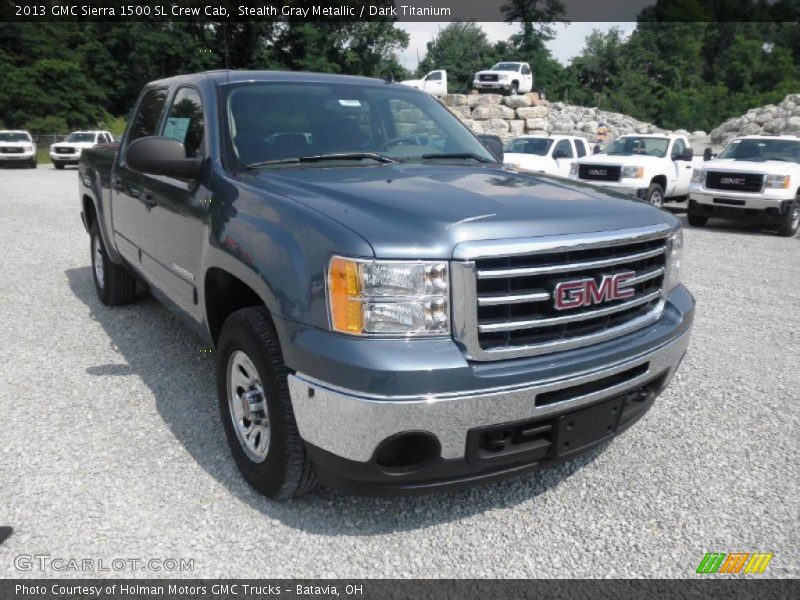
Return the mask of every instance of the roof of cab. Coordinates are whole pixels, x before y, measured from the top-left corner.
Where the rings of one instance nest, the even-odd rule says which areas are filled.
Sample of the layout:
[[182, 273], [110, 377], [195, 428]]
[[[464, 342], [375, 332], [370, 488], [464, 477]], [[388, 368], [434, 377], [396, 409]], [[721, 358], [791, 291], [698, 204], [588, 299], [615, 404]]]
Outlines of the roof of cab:
[[168, 86], [177, 84], [198, 82], [204, 80], [211, 80], [217, 85], [224, 85], [232, 83], [249, 82], [292, 82], [325, 83], [345, 83], [361, 85], [387, 85], [385, 80], [360, 76], [309, 72], [273, 71], [239, 70], [213, 70], [192, 74], [180, 75], [151, 82], [147, 86]]

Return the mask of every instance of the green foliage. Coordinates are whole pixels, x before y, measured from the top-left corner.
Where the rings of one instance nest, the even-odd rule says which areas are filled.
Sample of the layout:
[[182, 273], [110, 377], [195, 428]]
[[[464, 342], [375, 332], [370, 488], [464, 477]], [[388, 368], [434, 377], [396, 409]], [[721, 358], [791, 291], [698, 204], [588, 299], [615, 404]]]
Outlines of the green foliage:
[[62, 117], [52, 115], [43, 117], [35, 117], [31, 119], [24, 124], [24, 128], [34, 135], [45, 134], [64, 134], [68, 132], [70, 128], [66, 120]]
[[408, 45], [408, 34], [390, 22], [292, 22], [264, 21], [221, 23], [139, 21], [122, 23], [87, 22], [81, 23], [1, 23], [0, 29], [0, 118], [8, 127], [19, 127], [44, 117], [59, 117], [71, 128], [93, 128], [112, 121], [111, 115], [127, 115], [144, 84], [150, 81], [175, 75], [220, 68], [247, 69], [304, 70], [376, 76], [391, 70], [398, 80], [409, 76], [397, 60], [396, 53]]
[[434, 69], [447, 69], [449, 91], [465, 91], [470, 87], [473, 75], [476, 71], [490, 67], [495, 57], [494, 49], [481, 27], [472, 22], [452, 22], [440, 30], [433, 40], [427, 43], [427, 54], [418, 66], [418, 75], [422, 75]]

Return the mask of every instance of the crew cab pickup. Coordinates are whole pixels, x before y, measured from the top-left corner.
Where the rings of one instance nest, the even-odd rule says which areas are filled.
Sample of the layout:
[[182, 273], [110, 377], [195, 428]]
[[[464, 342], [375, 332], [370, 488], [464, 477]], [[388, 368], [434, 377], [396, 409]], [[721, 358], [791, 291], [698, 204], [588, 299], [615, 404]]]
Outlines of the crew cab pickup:
[[64, 141], [55, 143], [50, 146], [50, 154], [51, 160], [56, 169], [62, 169], [67, 165], [77, 165], [80, 157], [83, 150], [101, 144], [110, 144], [114, 142], [113, 135], [106, 131], [76, 131], [69, 134]]
[[686, 200], [694, 167], [702, 164], [701, 157], [695, 159], [687, 138], [680, 135], [650, 134], [646, 135], [623, 135], [616, 139], [600, 153], [584, 157], [573, 164], [570, 174], [571, 178], [627, 193], [660, 207], [667, 200]]
[[735, 219], [776, 228], [781, 235], [790, 237], [796, 234], [800, 225], [800, 139], [796, 136], [748, 136], [733, 139], [716, 158], [705, 163], [703, 167], [695, 169], [690, 188], [688, 214], [688, 220], [691, 225], [699, 227], [705, 226], [709, 218]]
[[498, 91], [512, 95], [533, 91], [533, 73], [528, 63], [518, 62], [499, 62], [489, 69], [475, 73], [472, 84], [473, 88], [479, 92], [488, 91], [498, 92]]
[[426, 74], [423, 78], [414, 80], [407, 80], [400, 82], [404, 85], [407, 85], [426, 92], [434, 96], [439, 97], [446, 95], [448, 93], [447, 78], [447, 70], [435, 70]]
[[[120, 148], [98, 147], [82, 152], [79, 177], [82, 218], [90, 237], [91, 272], [100, 302], [110, 306], [134, 302], [138, 279], [215, 347], [217, 389], [223, 426], [236, 464], [254, 488], [273, 498], [289, 498], [310, 490], [316, 481], [356, 493], [409, 493], [516, 476], [569, 459], [627, 429], [647, 411], [675, 373], [689, 343], [695, 301], [680, 281], [682, 240], [679, 220], [665, 212], [597, 188], [511, 171], [434, 97], [406, 86], [368, 78], [302, 73], [217, 71], [150, 82], [138, 98]], [[417, 128], [413, 137], [400, 132], [411, 116]]]
[[504, 164], [521, 170], [547, 174], [567, 178], [570, 172], [572, 164], [576, 158], [586, 156], [589, 152], [586, 141], [582, 137], [555, 135], [548, 136], [536, 135], [524, 135], [511, 140], [504, 149]]
[[37, 148], [33, 139], [28, 131], [20, 130], [2, 130], [0, 133], [0, 164], [22, 164], [32, 168], [37, 168], [37, 160], [36, 156]]

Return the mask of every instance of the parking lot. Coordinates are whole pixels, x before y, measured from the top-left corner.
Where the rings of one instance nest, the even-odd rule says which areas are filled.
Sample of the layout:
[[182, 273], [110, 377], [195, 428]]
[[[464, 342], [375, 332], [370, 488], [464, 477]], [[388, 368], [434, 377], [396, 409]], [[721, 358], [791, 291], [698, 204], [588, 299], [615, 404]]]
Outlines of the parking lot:
[[0, 577], [30, 577], [96, 574], [16, 569], [15, 557], [23, 554], [82, 559], [192, 559], [195, 567], [190, 572], [109, 571], [106, 575], [222, 577], [690, 577], [706, 552], [775, 552], [766, 574], [773, 577], [799, 577], [800, 465], [800, 240], [714, 222], [704, 229], [687, 228], [683, 279], [698, 301], [692, 345], [678, 375], [647, 416], [620, 438], [585, 457], [537, 475], [454, 493], [395, 499], [353, 498], [322, 489], [294, 504], [275, 504], [252, 491], [234, 467], [219, 421], [213, 371], [214, 355], [161, 305], [147, 296], [134, 305], [113, 310], [100, 304], [93, 287], [87, 237], [79, 217], [76, 170], [42, 165], [36, 170], [0, 170], [0, 278], [0, 526], [13, 526], [14, 534], [0, 546]]

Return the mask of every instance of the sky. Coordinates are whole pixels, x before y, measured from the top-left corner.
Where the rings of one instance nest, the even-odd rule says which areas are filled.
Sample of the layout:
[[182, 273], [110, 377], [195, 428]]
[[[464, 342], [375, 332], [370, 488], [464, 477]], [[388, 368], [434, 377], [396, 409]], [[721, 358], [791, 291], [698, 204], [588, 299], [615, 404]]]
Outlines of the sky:
[[[567, 65], [570, 59], [580, 53], [586, 37], [594, 29], [606, 31], [614, 26], [619, 27], [626, 35], [631, 33], [635, 28], [636, 22], [573, 22], [556, 24], [556, 37], [548, 45], [554, 57], [563, 64]], [[408, 48], [399, 54], [400, 61], [407, 69], [416, 70], [418, 58], [424, 58], [426, 51], [426, 44], [448, 23], [426, 22], [397, 22], [396, 25], [410, 34], [410, 42]], [[482, 27], [491, 42], [507, 38], [519, 29], [519, 23], [513, 24], [498, 22], [476, 23]]]

